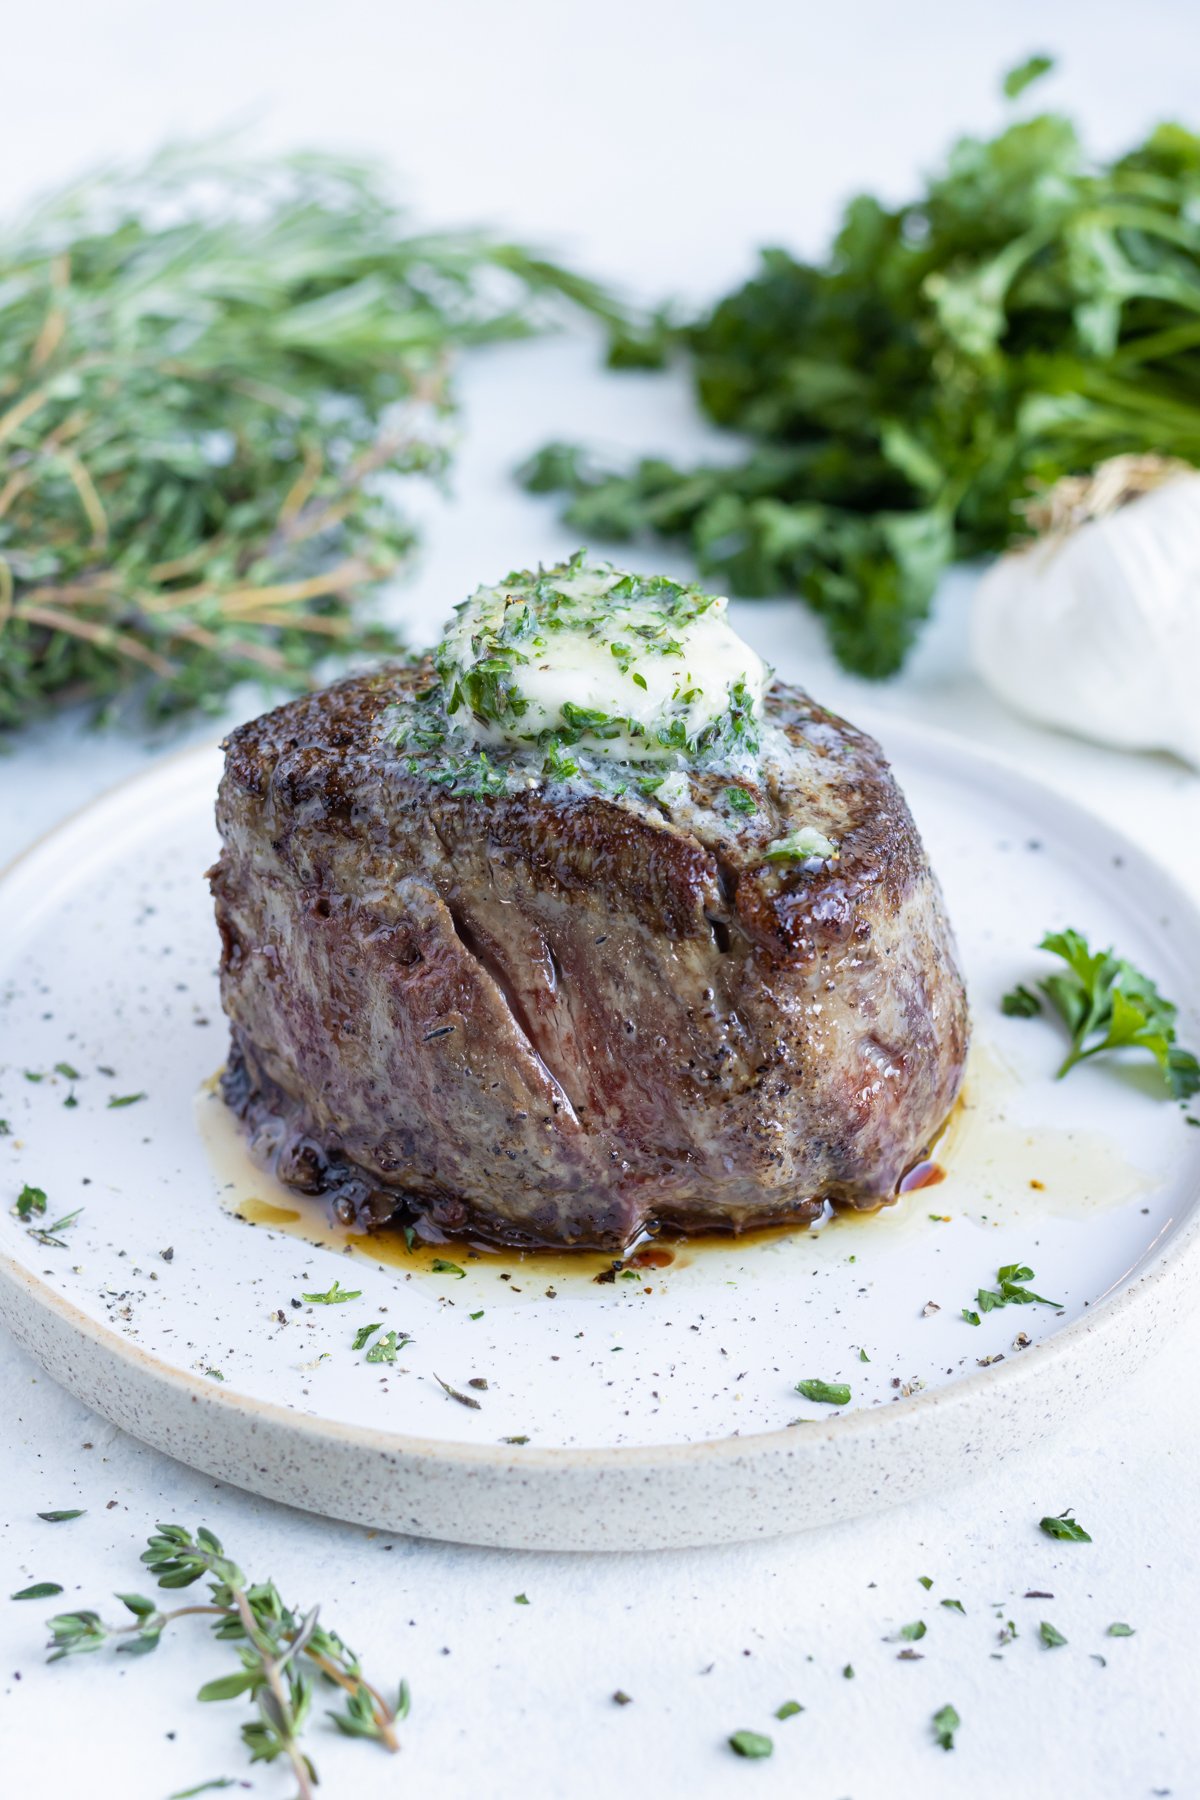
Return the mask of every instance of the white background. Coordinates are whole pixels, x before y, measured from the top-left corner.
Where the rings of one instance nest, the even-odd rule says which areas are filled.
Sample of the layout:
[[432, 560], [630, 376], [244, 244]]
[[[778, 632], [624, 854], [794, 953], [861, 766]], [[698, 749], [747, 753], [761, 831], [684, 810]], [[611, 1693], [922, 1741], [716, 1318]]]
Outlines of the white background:
[[[384, 1680], [407, 1674], [416, 1694], [400, 1760], [313, 1731], [324, 1794], [559, 1797], [754, 1792], [842, 1800], [921, 1794], [1131, 1797], [1200, 1793], [1200, 1727], [1195, 1706], [1200, 1324], [1189, 1320], [1172, 1349], [1097, 1415], [1071, 1421], [1055, 1446], [937, 1499], [776, 1545], [717, 1552], [598, 1558], [504, 1554], [393, 1540], [254, 1501], [151, 1453], [85, 1412], [0, 1338], [0, 1592], [52, 1577], [82, 1606], [138, 1584], [137, 1554], [154, 1518], [209, 1522], [248, 1569], [325, 1612]], [[0, 206], [5, 210], [90, 161], [244, 121], [259, 145], [317, 144], [375, 151], [394, 167], [422, 217], [437, 223], [494, 222], [648, 298], [710, 296], [744, 273], [759, 242], [819, 251], [844, 197], [863, 185], [898, 199], [957, 129], [998, 125], [997, 73], [1033, 49], [1059, 50], [1066, 67], [1038, 92], [1081, 116], [1097, 149], [1115, 150], [1163, 115], [1196, 122], [1198, 28], [1185, 4], [909, 5], [514, 3], [158, 6], [60, 0], [56, 7], [9, 9], [0, 34]], [[291, 1792], [279, 1772], [247, 1769], [236, 1741], [237, 1707], [197, 1707], [191, 1695], [222, 1661], [197, 1631], [139, 1662], [101, 1658], [45, 1669], [39, 1605], [0, 1603], [0, 1793], [152, 1800], [221, 1773], [246, 1778], [265, 1800]], [[679, 380], [600, 375], [591, 343], [571, 338], [487, 354], [465, 376], [467, 440], [452, 504], [428, 501], [425, 561], [394, 607], [423, 636], [479, 577], [571, 547], [548, 506], [514, 492], [512, 462], [550, 434], [686, 452], [706, 442]], [[901, 682], [873, 691], [834, 670], [814, 623], [788, 602], [739, 609], [745, 634], [835, 707], [909, 710], [993, 746], [1122, 823], [1200, 891], [1200, 783], [1172, 761], [1097, 751], [1017, 722], [987, 698], [967, 670], [962, 646], [967, 577], [949, 581], [934, 624]], [[0, 766], [0, 859], [155, 752], [140, 739], [97, 738], [65, 719], [29, 731]], [[1058, 1547], [1038, 1534], [1037, 1518], [1074, 1505], [1096, 1542]], [[736, 1727], [774, 1730], [772, 1762], [736, 1763], [723, 1740]], [[922, 1663], [899, 1663], [886, 1635], [918, 1615], [932, 1621]], [[929, 1714], [951, 1700], [965, 1721], [952, 1756], [931, 1744]], [[929, 1604], [917, 1575], [964, 1601], [965, 1620]], [[1049, 1616], [1071, 1642], [1050, 1652], [1035, 1641], [1038, 1619]], [[75, 1524], [42, 1525], [37, 1510], [86, 1506]], [[769, 1714], [793, 1695], [807, 1711], [775, 1727]], [[994, 1661], [1001, 1621], [1012, 1618], [1020, 1636]], [[1103, 1638], [1114, 1618], [1136, 1626], [1132, 1640]]]

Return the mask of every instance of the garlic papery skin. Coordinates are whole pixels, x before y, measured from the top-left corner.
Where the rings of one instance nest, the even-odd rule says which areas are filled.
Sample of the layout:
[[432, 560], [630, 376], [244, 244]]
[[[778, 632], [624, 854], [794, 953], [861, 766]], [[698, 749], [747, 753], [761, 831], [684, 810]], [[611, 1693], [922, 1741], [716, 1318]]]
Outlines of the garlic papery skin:
[[[1115, 747], [1169, 751], [1200, 768], [1200, 473], [1145, 458], [1120, 458], [1101, 466], [1092, 480], [1096, 490], [1134, 494], [1096, 516], [1087, 501], [1088, 486], [1072, 479], [1070, 514], [1077, 519], [1002, 557], [980, 580], [973, 601], [970, 650], [975, 668], [994, 693], [1027, 717]], [[1120, 480], [1131, 469], [1143, 479]], [[1042, 514], [1055, 517], [1053, 503]]]

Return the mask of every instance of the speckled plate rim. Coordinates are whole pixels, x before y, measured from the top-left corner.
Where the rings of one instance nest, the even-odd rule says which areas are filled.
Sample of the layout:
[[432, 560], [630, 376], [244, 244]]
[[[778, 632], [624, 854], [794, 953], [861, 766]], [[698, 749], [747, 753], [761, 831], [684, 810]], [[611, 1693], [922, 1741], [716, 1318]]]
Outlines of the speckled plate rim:
[[[1166, 1240], [1125, 1285], [1015, 1359], [879, 1409], [855, 1410], [821, 1423], [665, 1446], [557, 1447], [471, 1445], [340, 1423], [222, 1388], [151, 1355], [81, 1310], [0, 1248], [0, 1319], [50, 1376], [110, 1421], [167, 1454], [260, 1495], [330, 1517], [403, 1533], [492, 1546], [578, 1550], [677, 1547], [767, 1537], [854, 1516], [962, 1478], [1041, 1439], [1142, 1364], [1169, 1336], [1200, 1259], [1200, 1208], [1193, 1200], [1188, 1217], [1158, 1234]], [[1110, 823], [1003, 759], [956, 736], [885, 716], [867, 722], [890, 751], [952, 759], [958, 776], [1031, 803], [1034, 817], [1118, 843]], [[1175, 878], [1135, 844], [1118, 840], [1128, 870], [1141, 886], [1151, 882], [1170, 910], [1173, 934], [1200, 967], [1200, 910]], [[213, 755], [211, 742], [179, 751], [111, 788], [41, 836], [0, 873], [0, 903], [10, 875], [82, 816], [162, 774], [164, 766]]]

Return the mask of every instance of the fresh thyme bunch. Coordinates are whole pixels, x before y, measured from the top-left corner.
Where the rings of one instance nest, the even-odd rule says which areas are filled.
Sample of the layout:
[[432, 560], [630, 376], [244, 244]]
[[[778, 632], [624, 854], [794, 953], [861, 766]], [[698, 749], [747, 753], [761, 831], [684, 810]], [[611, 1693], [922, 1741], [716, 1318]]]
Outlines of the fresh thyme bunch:
[[372, 169], [314, 154], [254, 163], [178, 149], [133, 172], [108, 174], [57, 195], [0, 236], [0, 727], [18, 724], [49, 700], [112, 697], [136, 682], [152, 716], [217, 705], [232, 684], [252, 674], [293, 689], [310, 681], [324, 657], [384, 649], [393, 639], [363, 618], [360, 602], [399, 566], [415, 542], [395, 477], [442, 472], [449, 460], [453, 354], [463, 346], [527, 334], [546, 321], [552, 295], [615, 318], [600, 289], [522, 248], [476, 233], [413, 234]]
[[357, 1658], [337, 1634], [319, 1625], [317, 1606], [302, 1615], [285, 1605], [272, 1582], [250, 1584], [215, 1535], [202, 1526], [194, 1534], [178, 1524], [158, 1524], [141, 1559], [164, 1589], [183, 1589], [207, 1577], [211, 1601], [163, 1611], [151, 1600], [134, 1592], [117, 1596], [133, 1616], [132, 1623], [109, 1627], [93, 1609], [61, 1614], [50, 1620], [50, 1662], [96, 1650], [115, 1639], [117, 1650], [140, 1656], [156, 1649], [168, 1624], [187, 1616], [214, 1616], [214, 1636], [237, 1645], [241, 1670], [205, 1683], [196, 1698], [206, 1702], [249, 1696], [258, 1713], [240, 1729], [252, 1763], [287, 1757], [297, 1780], [297, 1800], [310, 1800], [317, 1782], [316, 1769], [298, 1742], [311, 1711], [315, 1681], [343, 1690], [345, 1709], [327, 1714], [345, 1736], [374, 1740], [393, 1753], [399, 1748], [394, 1727], [410, 1711], [408, 1684], [402, 1681], [394, 1707], [364, 1678]]

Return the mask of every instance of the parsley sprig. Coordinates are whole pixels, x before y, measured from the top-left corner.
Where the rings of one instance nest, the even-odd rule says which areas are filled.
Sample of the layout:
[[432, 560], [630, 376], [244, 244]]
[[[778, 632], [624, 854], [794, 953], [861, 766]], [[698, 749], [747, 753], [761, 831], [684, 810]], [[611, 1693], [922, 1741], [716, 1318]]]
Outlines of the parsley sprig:
[[344, 1708], [327, 1714], [341, 1734], [375, 1741], [393, 1753], [399, 1748], [394, 1725], [408, 1713], [411, 1698], [403, 1681], [393, 1706], [364, 1677], [357, 1657], [336, 1633], [320, 1624], [317, 1605], [302, 1613], [284, 1604], [273, 1582], [250, 1583], [211, 1531], [159, 1523], [141, 1559], [163, 1589], [181, 1589], [207, 1578], [210, 1601], [162, 1611], [153, 1600], [134, 1592], [116, 1595], [132, 1616], [132, 1622], [111, 1627], [91, 1608], [62, 1614], [50, 1619], [50, 1662], [94, 1651], [113, 1641], [117, 1650], [139, 1656], [156, 1650], [168, 1625], [186, 1616], [212, 1616], [215, 1638], [235, 1645], [241, 1668], [203, 1684], [196, 1697], [203, 1702], [249, 1697], [256, 1715], [241, 1726], [242, 1737], [252, 1762], [288, 1759], [297, 1784], [297, 1800], [313, 1800], [318, 1776], [299, 1739], [310, 1714], [317, 1680], [342, 1691]]
[[[1037, 985], [1067, 1025], [1072, 1045], [1057, 1072], [1059, 1080], [1082, 1062], [1112, 1049], [1144, 1049], [1154, 1057], [1172, 1097], [1184, 1101], [1200, 1090], [1200, 1060], [1176, 1042], [1177, 1007], [1165, 998], [1148, 976], [1110, 949], [1093, 951], [1082, 932], [1069, 928], [1045, 934], [1038, 947], [1062, 959], [1067, 968], [1044, 977]], [[1026, 987], [1018, 987], [1002, 1001], [1003, 1010], [1013, 1016], [1033, 1016], [1028, 1001], [1035, 998]]]
[[962, 1316], [968, 1324], [980, 1325], [980, 1315], [1011, 1304], [1039, 1304], [1057, 1307], [1062, 1303], [1037, 1294], [1025, 1285], [1034, 1278], [1034, 1271], [1025, 1264], [1003, 1265], [998, 1271], [997, 1288], [989, 1290], [981, 1287], [976, 1294], [977, 1312], [963, 1307]]

